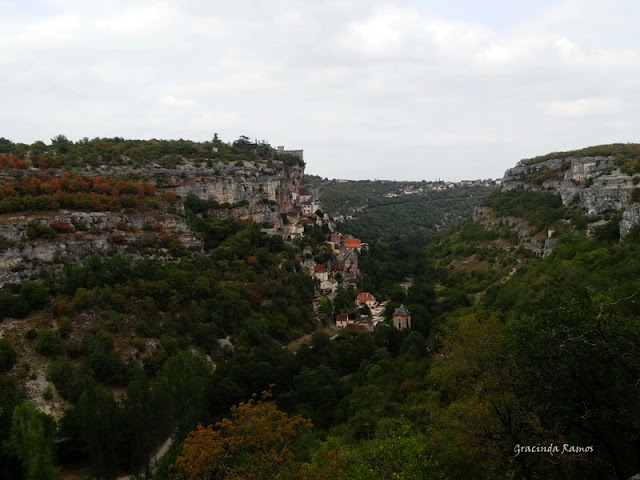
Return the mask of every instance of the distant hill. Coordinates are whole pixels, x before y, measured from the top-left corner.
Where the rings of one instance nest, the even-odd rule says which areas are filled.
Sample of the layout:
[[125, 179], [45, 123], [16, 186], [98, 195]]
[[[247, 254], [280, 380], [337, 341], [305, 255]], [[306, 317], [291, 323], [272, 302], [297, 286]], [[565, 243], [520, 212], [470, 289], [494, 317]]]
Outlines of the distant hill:
[[492, 182], [479, 181], [467, 184], [456, 184], [441, 182], [351, 181], [346, 182], [335, 182], [323, 187], [321, 201], [322, 209], [339, 220], [341, 230], [370, 242], [382, 239], [390, 239], [422, 232], [437, 232], [449, 225], [471, 216], [474, 208], [484, 196], [496, 188]]

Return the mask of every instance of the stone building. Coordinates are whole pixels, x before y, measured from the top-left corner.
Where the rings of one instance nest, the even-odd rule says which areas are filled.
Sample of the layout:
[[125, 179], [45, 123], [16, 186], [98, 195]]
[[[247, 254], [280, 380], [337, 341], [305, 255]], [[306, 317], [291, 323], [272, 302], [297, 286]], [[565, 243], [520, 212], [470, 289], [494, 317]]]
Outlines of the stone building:
[[410, 313], [404, 305], [402, 305], [394, 311], [393, 316], [393, 325], [396, 329], [401, 330], [408, 328], [411, 329], [411, 317]]

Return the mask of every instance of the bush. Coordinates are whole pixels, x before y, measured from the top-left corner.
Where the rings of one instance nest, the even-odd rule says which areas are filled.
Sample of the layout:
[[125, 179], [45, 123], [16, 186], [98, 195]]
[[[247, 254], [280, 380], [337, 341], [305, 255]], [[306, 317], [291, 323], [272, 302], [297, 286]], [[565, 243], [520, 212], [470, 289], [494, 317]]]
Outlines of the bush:
[[10, 240], [6, 237], [0, 235], [0, 251], [14, 246], [16, 243]]
[[25, 282], [21, 284], [20, 295], [28, 304], [31, 310], [38, 310], [43, 308], [47, 305], [48, 295], [47, 288], [43, 284], [34, 282]]
[[11, 343], [8, 339], [4, 338], [0, 338], [0, 372], [6, 372], [10, 370], [15, 364], [17, 356], [16, 352]]
[[33, 221], [28, 224], [26, 231], [27, 238], [31, 240], [39, 238], [43, 238], [49, 240], [55, 239], [57, 235], [56, 230], [52, 227], [48, 225], [40, 223], [36, 221]]
[[85, 387], [87, 382], [86, 380], [79, 380], [77, 377], [76, 368], [70, 360], [65, 356], [60, 356], [51, 362], [47, 370], [46, 378], [54, 384], [61, 397], [69, 401], [73, 402], [77, 401]]
[[35, 346], [35, 350], [39, 353], [43, 355], [50, 356], [56, 356], [62, 353], [62, 347], [59, 340], [56, 335], [54, 331], [49, 329], [39, 330]]
[[125, 384], [126, 378], [126, 366], [114, 348], [114, 339], [109, 333], [101, 331], [93, 335], [88, 335], [85, 339], [85, 348], [87, 356], [85, 359], [85, 366], [98, 380], [107, 384], [116, 386]]
[[69, 317], [65, 316], [61, 316], [57, 322], [58, 331], [62, 339], [68, 338], [73, 329], [73, 324]]
[[27, 300], [21, 295], [16, 295], [10, 291], [6, 289], [0, 290], [0, 320], [5, 317], [16, 318], [24, 318], [31, 312], [31, 308]]

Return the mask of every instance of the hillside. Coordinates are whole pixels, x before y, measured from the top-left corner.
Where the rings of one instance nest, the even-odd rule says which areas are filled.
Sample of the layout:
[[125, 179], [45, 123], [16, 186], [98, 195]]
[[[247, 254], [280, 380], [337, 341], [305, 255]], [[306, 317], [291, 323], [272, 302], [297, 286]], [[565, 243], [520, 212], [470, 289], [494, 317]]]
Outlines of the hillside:
[[535, 191], [544, 190], [559, 194], [565, 206], [573, 206], [581, 208], [590, 222], [597, 221], [617, 213], [621, 214], [620, 235], [624, 236], [640, 222], [640, 211], [638, 205], [640, 198], [640, 190], [637, 186], [640, 181], [638, 162], [639, 149], [637, 144], [615, 144], [592, 147], [577, 151], [554, 153], [533, 159], [523, 160], [505, 173], [503, 184], [505, 189], [522, 188]]
[[321, 207], [337, 221], [340, 230], [371, 243], [381, 239], [388, 240], [419, 232], [425, 234], [434, 233], [471, 216], [474, 208], [486, 194], [495, 189], [495, 181], [445, 182], [400, 182], [375, 180], [377, 181], [364, 181], [332, 182], [323, 184], [319, 187]]
[[[158, 479], [188, 478], [427, 479], [580, 479], [627, 478], [639, 472], [640, 426], [637, 381], [640, 376], [639, 346], [640, 236], [634, 226], [621, 238], [620, 226], [634, 197], [621, 182], [604, 210], [589, 211], [591, 188], [614, 178], [634, 180], [606, 159], [546, 157], [535, 165], [557, 170], [551, 183], [533, 181], [536, 170], [508, 170], [502, 190], [493, 185], [426, 185], [422, 183], [304, 181], [302, 164], [259, 157], [225, 171], [222, 163], [184, 156], [173, 170], [148, 154], [142, 165], [88, 165], [76, 159], [74, 165], [34, 166], [32, 150], [15, 149], [0, 171], [4, 205], [12, 210], [0, 216], [3, 283], [0, 295], [0, 479], [113, 478], [126, 475]], [[272, 226], [250, 205], [259, 197], [280, 219]], [[583, 200], [565, 203], [561, 191], [570, 186]], [[224, 204], [222, 196], [235, 192], [248, 196]], [[575, 174], [584, 174], [581, 185], [570, 181]], [[163, 444], [167, 455], [155, 455]]]

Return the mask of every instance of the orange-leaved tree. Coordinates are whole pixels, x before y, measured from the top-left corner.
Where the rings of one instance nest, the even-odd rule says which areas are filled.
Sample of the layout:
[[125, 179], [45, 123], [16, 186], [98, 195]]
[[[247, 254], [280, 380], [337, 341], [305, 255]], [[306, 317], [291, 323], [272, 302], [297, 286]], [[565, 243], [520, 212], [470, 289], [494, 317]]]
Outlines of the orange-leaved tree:
[[171, 467], [174, 480], [196, 480], [223, 479], [228, 480], [251, 479], [289, 479], [300, 478], [301, 466], [295, 459], [292, 443], [298, 433], [311, 428], [311, 422], [299, 415], [290, 416], [278, 409], [269, 399], [272, 393], [263, 391], [261, 400], [254, 393], [254, 398], [245, 403], [232, 407], [232, 419], [226, 418], [206, 428], [200, 425], [190, 433], [185, 441], [182, 453]]

